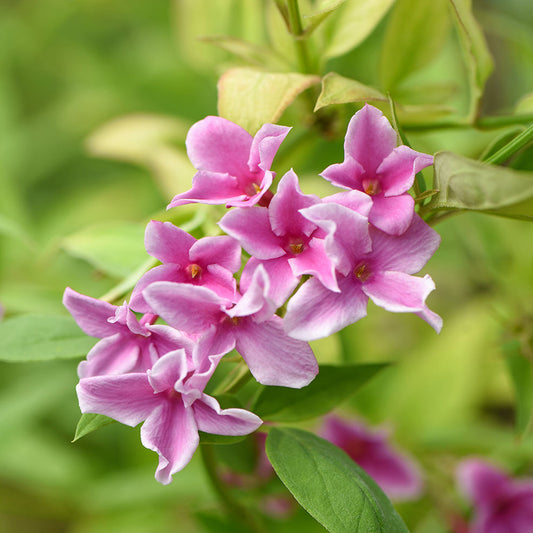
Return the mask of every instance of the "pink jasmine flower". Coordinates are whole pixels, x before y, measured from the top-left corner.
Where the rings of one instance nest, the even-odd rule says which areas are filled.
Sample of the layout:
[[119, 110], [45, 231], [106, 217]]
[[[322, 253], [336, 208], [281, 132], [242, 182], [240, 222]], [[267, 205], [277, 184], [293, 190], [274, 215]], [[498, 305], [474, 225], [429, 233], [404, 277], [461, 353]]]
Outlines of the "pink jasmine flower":
[[222, 355], [212, 355], [193, 362], [182, 349], [167, 353], [154, 364], [153, 368], [145, 373], [135, 373], [82, 378], [77, 388], [81, 412], [103, 414], [132, 427], [144, 421], [141, 431], [141, 442], [145, 447], [159, 454], [159, 463], [155, 476], [160, 483], [167, 484], [172, 481], [172, 475], [185, 467], [192, 457], [199, 443], [198, 431], [224, 435], [244, 435], [254, 431], [263, 423], [255, 414], [242, 409], [221, 409], [218, 401], [202, 392]]
[[313, 206], [299, 211], [307, 218], [328, 232], [325, 242], [326, 251], [335, 264], [339, 292], [331, 291], [315, 278], [306, 281], [288, 303], [285, 319], [286, 331], [294, 338], [309, 340], [325, 337], [366, 316], [367, 303], [369, 298], [376, 304], [391, 312], [412, 312], [428, 322], [435, 330], [440, 331], [442, 324], [440, 317], [428, 309], [425, 303], [427, 296], [436, 286], [428, 275], [423, 278], [411, 276], [421, 269], [439, 246], [440, 236], [417, 216], [402, 236], [389, 235], [368, 224], [367, 219], [358, 213], [339, 204], [329, 203]]
[[475, 513], [471, 533], [533, 533], [533, 479], [515, 480], [494, 466], [480, 459], [469, 459], [464, 461], [459, 465], [457, 473], [458, 483], [463, 492], [474, 505]]
[[415, 175], [421, 170], [433, 164], [433, 156], [417, 152], [404, 145], [396, 146], [397, 134], [381, 111], [367, 104], [352, 117], [348, 126], [344, 144], [345, 158], [343, 163], [330, 165], [320, 174], [327, 180], [340, 187], [362, 191], [369, 195], [374, 202], [369, 215], [369, 222], [388, 234], [399, 235], [409, 227], [414, 213], [414, 200], [407, 192], [412, 187]]
[[389, 436], [386, 430], [371, 430], [360, 422], [344, 420], [334, 415], [330, 415], [325, 418], [324, 423], [319, 434], [343, 450], [362, 468], [366, 471], [390, 498], [401, 500], [415, 499], [420, 496], [423, 484], [419, 468], [413, 461], [391, 447], [388, 441]]
[[[268, 208], [257, 206], [233, 210], [226, 214], [218, 224], [227, 233], [240, 241], [241, 245], [253, 257], [248, 261], [241, 278], [241, 288], [246, 288], [256, 267], [261, 264], [269, 276], [271, 287], [270, 295], [278, 306], [282, 305], [296, 287], [302, 274], [310, 274], [316, 276], [330, 290], [338, 290], [333, 264], [326, 254], [324, 248], [324, 231], [313, 222], [302, 215], [299, 210], [320, 203], [320, 199], [313, 195], [304, 195], [300, 189], [296, 175], [291, 169], [280, 181], [277, 193], [272, 199]], [[349, 195], [356, 197], [354, 203], [358, 201], [362, 209], [366, 208], [366, 215], [372, 204], [363, 193], [352, 191]]]
[[312, 381], [318, 372], [318, 366], [312, 350], [307, 343], [288, 337], [283, 328], [283, 320], [274, 314], [276, 304], [266, 296], [269, 292], [269, 279], [263, 268], [259, 266], [255, 271], [249, 287], [237, 304], [231, 307], [228, 301], [207, 288], [178, 283], [156, 282], [145, 289], [144, 297], [153, 309], [170, 325], [190, 335], [210, 334], [214, 342], [210, 350], [219, 353], [226, 353], [235, 348], [242, 356], [256, 380], [264, 385], [276, 385], [297, 388], [303, 387]]
[[169, 208], [193, 202], [200, 202], [210, 204], [224, 204], [228, 206], [250, 206], [262, 201], [268, 203], [268, 190], [275, 175], [270, 169], [275, 153], [291, 128], [265, 123], [253, 138], [246, 130], [222, 117], [209, 116], [193, 125], [187, 134], [186, 145], [189, 158], [198, 171], [193, 180], [192, 188], [188, 191], [177, 195], [168, 206]]
[[192, 341], [168, 326], [152, 325], [158, 315], [146, 314], [139, 320], [126, 304], [117, 307], [104, 301], [85, 296], [67, 287], [62, 302], [72, 315], [81, 329], [90, 336], [103, 339], [90, 350], [86, 361], [82, 361], [78, 367], [78, 373], [81, 378], [99, 375], [132, 372], [142, 372], [150, 368], [161, 355], [180, 348], [192, 349]]
[[239, 270], [241, 263], [241, 249], [238, 242], [230, 237], [224, 236], [207, 237], [197, 240], [185, 231], [169, 222], [151, 221], [147, 226], [145, 236], [145, 246], [149, 254], [161, 261], [164, 264], [150, 270], [140, 278], [132, 294], [130, 301], [130, 307], [141, 312], [151, 312], [150, 308], [142, 296], [142, 291], [151, 283], [158, 281], [168, 281], [186, 283], [206, 286], [221, 296], [232, 300], [235, 294], [236, 283], [232, 275]]

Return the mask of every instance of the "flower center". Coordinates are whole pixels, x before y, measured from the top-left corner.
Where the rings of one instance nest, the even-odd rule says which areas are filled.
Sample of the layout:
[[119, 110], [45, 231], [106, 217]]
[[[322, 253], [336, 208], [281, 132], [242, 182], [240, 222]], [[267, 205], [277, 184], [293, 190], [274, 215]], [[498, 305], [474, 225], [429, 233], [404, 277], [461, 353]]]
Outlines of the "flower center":
[[354, 268], [354, 274], [356, 278], [363, 282], [367, 281], [369, 277], [370, 277], [372, 273], [369, 267], [366, 263], [360, 263], [359, 265]]
[[379, 182], [376, 178], [368, 178], [362, 180], [362, 185], [365, 193], [371, 196], [379, 194], [381, 191], [381, 186]]
[[186, 269], [186, 271], [191, 278], [191, 279], [195, 279], [201, 277], [202, 273], [202, 269], [198, 264], [194, 263], [189, 265]]

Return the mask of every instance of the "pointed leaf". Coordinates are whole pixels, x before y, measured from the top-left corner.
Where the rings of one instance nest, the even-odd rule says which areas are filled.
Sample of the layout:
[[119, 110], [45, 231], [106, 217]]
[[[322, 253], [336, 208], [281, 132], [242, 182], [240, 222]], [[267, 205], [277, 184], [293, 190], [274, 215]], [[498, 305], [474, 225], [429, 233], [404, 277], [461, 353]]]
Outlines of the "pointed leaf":
[[91, 413], [89, 414], [86, 413], [81, 415], [80, 419], [77, 425], [74, 438], [72, 441], [73, 443], [82, 437], [102, 427], [116, 422], [115, 420], [104, 415]]
[[59, 315], [36, 315], [30, 314], [6, 319], [0, 322], [0, 361], [11, 362], [28, 362], [61, 359], [81, 358], [86, 355], [95, 343], [95, 339], [84, 334], [71, 317]]
[[417, 0], [397, 0], [388, 23], [383, 44], [380, 66], [380, 75], [383, 87], [389, 90], [395, 87], [410, 74], [425, 66], [441, 51], [448, 33], [450, 17], [448, 0], [434, 0], [427, 2], [421, 2]]
[[324, 53], [324, 58], [331, 58], [339, 56], [351, 50], [364, 41], [390, 9], [395, 0], [348, 0], [338, 11], [335, 15], [335, 20], [331, 21], [333, 26], [333, 31], [331, 39]]
[[115, 277], [125, 277], [145, 262], [147, 257], [144, 245], [144, 237], [145, 227], [141, 224], [121, 222], [107, 222], [88, 227], [62, 240], [62, 247], [71, 255], [85, 260], [101, 271]]
[[252, 406], [252, 411], [265, 421], [290, 422], [312, 418], [327, 413], [352, 395], [376, 374], [389, 365], [386, 363], [376, 363], [372, 364], [365, 364], [336, 366], [330, 365], [320, 365], [319, 374], [309, 385], [300, 389], [292, 389], [284, 387], [264, 387]]
[[531, 425], [533, 414], [533, 366], [531, 361], [521, 353], [520, 343], [515, 340], [507, 343], [502, 347], [505, 355], [507, 365], [514, 388], [516, 400], [516, 413], [515, 426], [516, 432], [519, 437], [524, 437]]
[[483, 89], [486, 81], [493, 69], [493, 61], [483, 34], [480, 27], [474, 17], [472, 10], [471, 0], [448, 0], [451, 4], [462, 47], [469, 76], [470, 92], [470, 100], [469, 119], [473, 120], [476, 116], [479, 101], [483, 93]]
[[303, 13], [303, 17], [305, 26], [304, 34], [309, 35], [337, 9], [337, 8], [348, 0], [322, 0], [311, 13]]
[[435, 155], [435, 169], [434, 188], [440, 190], [432, 199], [426, 208], [435, 210], [444, 209], [452, 210], [459, 209], [478, 211], [497, 215], [526, 220], [533, 220], [533, 172], [519, 171], [503, 167], [481, 163], [450, 152], [441, 152]]
[[294, 100], [304, 90], [320, 82], [320, 77], [295, 73], [272, 73], [246, 68], [233, 68], [223, 74], [218, 83], [218, 107], [219, 115], [234, 122], [254, 135], [263, 124], [277, 122], [283, 112]]
[[372, 479], [341, 450], [329, 442], [311, 433], [299, 429], [289, 428], [273, 428], [269, 433], [266, 444], [267, 455], [277, 474], [301, 505], [331, 533], [407, 533], [408, 530], [388, 499]]

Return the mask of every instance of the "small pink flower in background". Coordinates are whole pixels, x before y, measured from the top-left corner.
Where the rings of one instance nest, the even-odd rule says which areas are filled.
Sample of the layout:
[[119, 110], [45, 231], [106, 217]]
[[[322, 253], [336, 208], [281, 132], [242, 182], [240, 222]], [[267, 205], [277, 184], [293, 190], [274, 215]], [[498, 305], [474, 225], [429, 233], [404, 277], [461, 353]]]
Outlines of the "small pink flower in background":
[[78, 398], [82, 413], [94, 413], [106, 415], [132, 427], [144, 421], [141, 431], [141, 442], [145, 447], [159, 454], [159, 463], [155, 476], [160, 483], [167, 484], [172, 481], [172, 475], [184, 468], [191, 459], [199, 443], [199, 431], [223, 435], [245, 435], [254, 431], [262, 424], [261, 419], [251, 412], [238, 408], [222, 409], [214, 398], [203, 393], [204, 388], [212, 375], [222, 355], [201, 356], [189, 357], [184, 350], [176, 350], [161, 357], [147, 373], [135, 373], [90, 377], [81, 379], [77, 387]]
[[371, 430], [360, 422], [343, 419], [333, 415], [325, 417], [324, 423], [319, 433], [324, 438], [328, 440], [343, 450], [362, 468], [366, 471], [389, 497], [398, 500], [416, 499], [420, 496], [423, 486], [420, 470], [414, 462], [403, 454], [395, 450], [388, 442], [388, 433], [383, 430]]
[[379, 109], [367, 104], [352, 117], [348, 126], [344, 144], [345, 158], [343, 163], [330, 165], [320, 175], [336, 186], [363, 191], [373, 199], [373, 205], [369, 215], [369, 222], [388, 234], [400, 235], [409, 227], [414, 211], [414, 200], [407, 192], [412, 187], [415, 175], [421, 170], [433, 164], [433, 156], [417, 152], [404, 145], [397, 146], [397, 135], [387, 119]]
[[151, 311], [150, 306], [145, 302], [142, 292], [149, 284], [158, 281], [166, 281], [186, 283], [208, 287], [220, 296], [233, 300], [235, 293], [236, 284], [233, 274], [239, 270], [241, 263], [241, 249], [239, 243], [230, 237], [224, 236], [207, 237], [197, 240], [185, 231], [169, 222], [151, 221], [147, 226], [145, 236], [145, 247], [149, 254], [161, 261], [164, 264], [153, 268], [143, 275], [137, 283], [130, 300], [130, 307], [137, 311], [147, 313]]
[[489, 463], [480, 459], [469, 459], [462, 462], [457, 469], [457, 479], [459, 487], [467, 498], [473, 503], [475, 510], [472, 525], [471, 533], [533, 533], [533, 478], [521, 480], [513, 479], [502, 471]]
[[208, 204], [225, 204], [229, 206], [250, 206], [262, 201], [268, 204], [268, 190], [272, 183], [275, 174], [270, 170], [275, 154], [291, 128], [270, 124], [264, 124], [254, 137], [241, 127], [222, 117], [209, 116], [193, 125], [188, 132], [186, 143], [188, 156], [194, 166], [198, 171], [194, 177], [192, 187], [189, 191], [176, 195], [168, 207], [173, 207], [193, 202], [200, 202]]
[[127, 304], [115, 306], [104, 301], [80, 294], [68, 287], [64, 292], [63, 303], [75, 319], [78, 325], [87, 335], [102, 339], [90, 350], [86, 361], [82, 361], [78, 367], [79, 377], [147, 371], [159, 357], [170, 351], [182, 348], [191, 351], [193, 342], [179, 332], [167, 326], [152, 324], [158, 317], [152, 314], [146, 314], [139, 321]]

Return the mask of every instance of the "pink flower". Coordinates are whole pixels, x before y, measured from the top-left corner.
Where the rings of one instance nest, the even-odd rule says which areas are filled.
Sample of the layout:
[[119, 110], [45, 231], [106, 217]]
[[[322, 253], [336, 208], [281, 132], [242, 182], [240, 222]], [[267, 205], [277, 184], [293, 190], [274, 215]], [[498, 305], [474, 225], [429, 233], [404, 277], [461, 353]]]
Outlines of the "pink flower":
[[475, 507], [475, 513], [472, 525], [472, 533], [533, 533], [533, 479], [521, 480], [513, 479], [494, 466], [480, 459], [467, 459], [460, 464], [457, 471], [457, 477], [458, 483], [464, 494], [471, 500]]
[[221, 117], [209, 116], [193, 125], [187, 135], [186, 143], [188, 156], [198, 172], [193, 179], [193, 186], [189, 191], [176, 195], [168, 207], [169, 208], [193, 202], [200, 202], [210, 204], [225, 204], [229, 206], [248, 206], [256, 204], [266, 195], [274, 176], [270, 168], [276, 152], [291, 128], [269, 124], [264, 124], [254, 137], [241, 127]]
[[226, 353], [235, 348], [242, 356], [254, 377], [262, 384], [300, 388], [311, 382], [318, 372], [318, 366], [312, 350], [307, 343], [288, 337], [283, 328], [283, 320], [273, 314], [277, 306], [267, 296], [269, 289], [268, 275], [260, 265], [255, 271], [249, 287], [237, 304], [231, 307], [228, 301], [222, 298], [207, 288], [178, 283], [156, 282], [145, 289], [144, 296], [148, 303], [169, 325], [190, 335], [209, 334], [213, 341], [211, 351], [218, 353]]
[[320, 435], [340, 448], [344, 451], [373, 478], [383, 491], [391, 498], [399, 500], [415, 499], [420, 496], [423, 484], [419, 468], [413, 461], [391, 447], [388, 442], [388, 433], [383, 430], [374, 431], [359, 422], [344, 420], [334, 415], [330, 415], [325, 418], [324, 423], [320, 431]]
[[330, 291], [316, 277], [306, 281], [288, 303], [285, 324], [287, 333], [296, 339], [309, 340], [325, 337], [366, 316], [367, 303], [369, 298], [376, 304], [391, 312], [412, 312], [429, 323], [435, 330], [441, 331], [442, 319], [428, 308], [424, 301], [435, 286], [431, 278], [427, 275], [423, 278], [411, 276], [422, 268], [439, 246], [440, 236], [417, 216], [402, 236], [389, 235], [369, 225], [366, 218], [354, 211], [336, 203], [327, 203], [313, 206], [299, 211], [307, 218], [328, 232], [325, 242], [325, 250], [336, 265], [336, 270], [339, 292]]
[[[282, 305], [296, 287], [302, 274], [310, 274], [318, 277], [325, 286], [332, 290], [338, 290], [333, 264], [324, 251], [323, 230], [310, 220], [302, 215], [299, 210], [320, 203], [320, 199], [313, 195], [304, 195], [299, 187], [297, 175], [291, 169], [280, 181], [277, 192], [272, 199], [268, 208], [256, 206], [249, 208], [236, 209], [226, 214], [218, 224], [227, 233], [240, 241], [241, 245], [252, 257], [246, 265], [241, 278], [241, 288], [246, 288], [256, 267], [261, 264], [269, 276], [271, 291], [269, 295], [278, 306]], [[366, 204], [366, 215], [372, 203], [366, 201], [366, 195], [357, 191], [352, 191], [347, 195], [356, 196], [362, 210]]]
[[207, 237], [197, 240], [185, 231], [168, 222], [152, 221], [147, 225], [145, 236], [145, 246], [149, 254], [160, 260], [164, 264], [150, 270], [140, 278], [132, 294], [130, 301], [130, 308], [140, 312], [151, 312], [150, 308], [142, 296], [142, 291], [151, 283], [158, 281], [168, 281], [186, 283], [208, 287], [221, 296], [232, 300], [235, 294], [235, 280], [232, 275], [239, 270], [241, 263], [241, 249], [238, 242], [230, 237], [226, 236]]
[[367, 104], [356, 113], [349, 123], [344, 144], [345, 158], [343, 163], [330, 165], [320, 175], [340, 187], [362, 191], [372, 197], [373, 205], [369, 215], [369, 222], [386, 233], [398, 235], [404, 232], [410, 225], [414, 211], [414, 201], [407, 191], [412, 187], [415, 175], [424, 168], [433, 164], [433, 156], [417, 152], [404, 145], [396, 146], [397, 134], [381, 111]]
[[147, 314], [139, 321], [126, 304], [118, 307], [103, 301], [86, 296], [67, 288], [64, 294], [63, 303], [73, 316], [80, 328], [88, 335], [103, 339], [90, 350], [86, 361], [82, 361], [77, 368], [80, 377], [131, 372], [142, 372], [152, 367], [156, 360], [167, 352], [181, 348], [192, 350], [192, 341], [169, 326], [153, 325], [157, 315]]
[[82, 378], [77, 387], [80, 408], [83, 413], [96, 413], [106, 415], [126, 425], [135, 426], [144, 420], [141, 430], [141, 442], [145, 447], [159, 454], [159, 462], [155, 476], [163, 485], [172, 482], [172, 475], [185, 467], [192, 457], [199, 443], [198, 431], [224, 435], [244, 435], [254, 431], [263, 423], [255, 414], [242, 409], [222, 409], [214, 398], [203, 393], [205, 386], [215, 369], [221, 355], [213, 355], [196, 360], [187, 356], [183, 349], [168, 353], [158, 360], [147, 373], [135, 373]]

